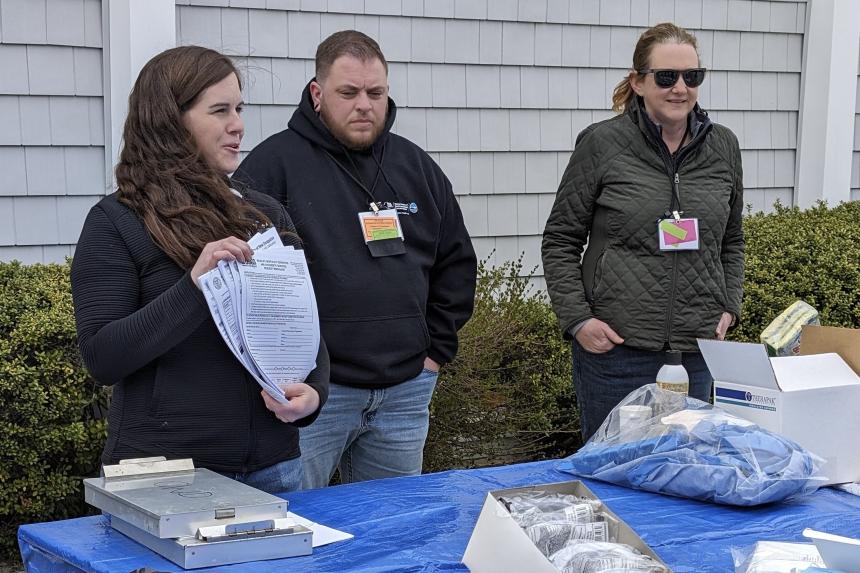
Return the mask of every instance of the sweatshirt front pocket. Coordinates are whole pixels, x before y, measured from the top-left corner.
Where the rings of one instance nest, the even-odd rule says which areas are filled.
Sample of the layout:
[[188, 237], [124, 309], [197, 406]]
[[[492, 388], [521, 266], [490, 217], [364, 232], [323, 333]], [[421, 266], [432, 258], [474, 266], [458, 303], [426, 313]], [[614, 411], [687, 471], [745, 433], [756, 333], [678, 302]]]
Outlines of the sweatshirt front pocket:
[[349, 371], [348, 376], [358, 382], [368, 381], [387, 372], [394, 373], [402, 366], [413, 361], [418, 357], [423, 357], [430, 345], [430, 339], [423, 313], [416, 312], [408, 314], [342, 318], [338, 317], [321, 318], [321, 329], [331, 357], [333, 373], [336, 369], [341, 376], [345, 375], [345, 371]]

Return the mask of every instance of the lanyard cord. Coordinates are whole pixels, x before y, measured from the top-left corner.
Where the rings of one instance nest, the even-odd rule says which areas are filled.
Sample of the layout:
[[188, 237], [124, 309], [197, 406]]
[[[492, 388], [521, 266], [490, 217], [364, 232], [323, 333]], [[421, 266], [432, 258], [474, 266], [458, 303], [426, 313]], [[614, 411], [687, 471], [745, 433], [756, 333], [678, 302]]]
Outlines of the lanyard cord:
[[377, 177], [379, 173], [381, 173], [387, 185], [388, 185], [392, 192], [396, 201], [401, 201], [400, 197], [396, 189], [391, 182], [382, 166], [382, 161], [384, 161], [384, 157], [386, 149], [386, 145], [384, 143], [381, 150], [379, 161], [376, 157], [375, 154], [371, 153], [374, 160], [377, 164], [378, 168]]
[[[347, 174], [370, 199], [371, 203], [376, 204], [377, 202], [373, 194], [373, 191], [378, 183], [381, 167], [377, 161], [378, 169], [372, 185], [370, 189], [354, 174], [345, 166], [340, 162], [326, 149], [320, 146], [320, 148], [339, 168]], [[358, 171], [358, 168], [347, 149], [343, 148], [353, 167]], [[373, 151], [371, 148], [371, 154], [373, 157]], [[374, 160], [376, 159], [374, 155]]]

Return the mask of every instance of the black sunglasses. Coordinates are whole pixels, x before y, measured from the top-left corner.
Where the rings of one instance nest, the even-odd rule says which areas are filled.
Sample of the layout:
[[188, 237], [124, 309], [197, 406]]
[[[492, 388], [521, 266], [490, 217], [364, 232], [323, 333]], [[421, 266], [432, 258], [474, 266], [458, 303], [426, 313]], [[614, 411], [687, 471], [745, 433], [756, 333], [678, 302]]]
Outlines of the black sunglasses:
[[685, 83], [688, 87], [694, 88], [699, 86], [703, 83], [706, 73], [706, 68], [693, 68], [684, 70], [666, 69], [652, 69], [640, 70], [638, 73], [644, 74], [653, 73], [655, 82], [658, 87], [665, 88], [669, 88], [675, 85], [680, 74], [683, 78]]

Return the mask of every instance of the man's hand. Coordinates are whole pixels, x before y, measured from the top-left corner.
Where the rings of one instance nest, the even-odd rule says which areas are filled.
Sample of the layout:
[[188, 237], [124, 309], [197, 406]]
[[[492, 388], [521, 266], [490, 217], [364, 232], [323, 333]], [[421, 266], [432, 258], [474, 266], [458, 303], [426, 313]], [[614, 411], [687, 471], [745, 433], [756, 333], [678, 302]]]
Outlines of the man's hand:
[[439, 373], [441, 366], [431, 358], [427, 357], [424, 361], [424, 365], [423, 368], [430, 371]]
[[728, 329], [731, 325], [733, 321], [733, 314], [726, 312], [724, 312], [721, 317], [719, 322], [715, 330], [716, 338], [719, 340], [724, 340], [726, 334]]
[[575, 338], [586, 351], [595, 354], [599, 354], [607, 352], [613, 348], [618, 344], [622, 344], [624, 341], [608, 324], [596, 318], [591, 318], [576, 332]]
[[284, 390], [285, 397], [289, 399], [289, 403], [283, 403], [279, 402], [273, 398], [265, 391], [260, 391], [266, 406], [281, 421], [287, 423], [291, 423], [303, 418], [312, 413], [319, 407], [320, 401], [319, 395], [315, 389], [304, 383], [294, 383], [286, 386]]

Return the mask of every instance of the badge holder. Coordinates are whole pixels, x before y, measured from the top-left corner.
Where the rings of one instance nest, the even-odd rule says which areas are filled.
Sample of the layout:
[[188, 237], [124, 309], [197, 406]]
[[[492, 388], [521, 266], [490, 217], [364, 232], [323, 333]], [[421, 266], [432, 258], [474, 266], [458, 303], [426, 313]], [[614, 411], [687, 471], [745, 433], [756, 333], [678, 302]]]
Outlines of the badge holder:
[[372, 211], [358, 213], [363, 236], [371, 256], [375, 258], [406, 254], [406, 250], [401, 227], [396, 209], [379, 210], [375, 203], [371, 203]]
[[657, 225], [659, 245], [661, 251], [699, 250], [699, 230], [697, 218], [681, 218], [679, 213], [675, 210], [673, 217], [660, 219], [657, 221]]

